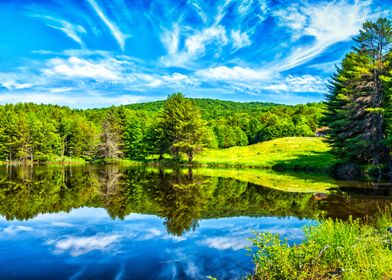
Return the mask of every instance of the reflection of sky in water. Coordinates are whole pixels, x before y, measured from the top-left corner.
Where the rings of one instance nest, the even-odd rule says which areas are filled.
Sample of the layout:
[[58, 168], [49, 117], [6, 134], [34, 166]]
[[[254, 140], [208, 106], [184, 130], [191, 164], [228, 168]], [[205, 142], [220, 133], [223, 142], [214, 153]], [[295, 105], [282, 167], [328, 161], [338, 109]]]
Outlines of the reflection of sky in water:
[[200, 278], [205, 279], [208, 275], [223, 279], [239, 278], [253, 269], [251, 258], [243, 247], [249, 245], [247, 238], [252, 237], [252, 231], [269, 231], [278, 233], [294, 242], [300, 241], [303, 236], [302, 227], [311, 221], [292, 218], [283, 218], [265, 217], [259, 218], [241, 217], [200, 220], [198, 229], [188, 232], [180, 237], [168, 234], [161, 218], [151, 215], [130, 214], [125, 220], [111, 220], [103, 209], [82, 208], [69, 213], [45, 214], [25, 222], [0, 220], [0, 278], [41, 279], [45, 278], [58, 279], [163, 279]]

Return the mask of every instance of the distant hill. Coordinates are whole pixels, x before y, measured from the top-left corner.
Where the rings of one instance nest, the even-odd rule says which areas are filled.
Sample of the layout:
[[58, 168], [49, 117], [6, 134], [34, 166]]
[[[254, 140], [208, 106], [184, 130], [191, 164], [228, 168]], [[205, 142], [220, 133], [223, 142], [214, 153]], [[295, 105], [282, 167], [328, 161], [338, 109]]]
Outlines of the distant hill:
[[[291, 106], [273, 103], [265, 102], [243, 102], [227, 101], [215, 99], [203, 98], [190, 98], [194, 100], [201, 110], [203, 117], [208, 119], [213, 118], [224, 116], [228, 114], [237, 113], [254, 113], [259, 112], [266, 111], [272, 107], [281, 106]], [[140, 110], [148, 112], [153, 113], [160, 111], [163, 107], [165, 102], [166, 101], [162, 100], [158, 101], [130, 104], [124, 106], [133, 110]]]

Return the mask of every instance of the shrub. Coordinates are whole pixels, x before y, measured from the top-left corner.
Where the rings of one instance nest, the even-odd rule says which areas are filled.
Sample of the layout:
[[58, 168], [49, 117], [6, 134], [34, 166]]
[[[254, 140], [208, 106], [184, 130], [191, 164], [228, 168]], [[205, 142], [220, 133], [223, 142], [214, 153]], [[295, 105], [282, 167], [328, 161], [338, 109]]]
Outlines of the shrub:
[[302, 244], [290, 245], [287, 240], [281, 240], [277, 234], [265, 233], [258, 233], [252, 241], [255, 247], [254, 260], [256, 266], [254, 275], [248, 277], [254, 279], [392, 279], [392, 253], [391, 248], [392, 234], [388, 232], [387, 228], [392, 222], [390, 209], [386, 209], [375, 221], [364, 223], [358, 219], [345, 221], [328, 219], [315, 226], [305, 227], [305, 238]]

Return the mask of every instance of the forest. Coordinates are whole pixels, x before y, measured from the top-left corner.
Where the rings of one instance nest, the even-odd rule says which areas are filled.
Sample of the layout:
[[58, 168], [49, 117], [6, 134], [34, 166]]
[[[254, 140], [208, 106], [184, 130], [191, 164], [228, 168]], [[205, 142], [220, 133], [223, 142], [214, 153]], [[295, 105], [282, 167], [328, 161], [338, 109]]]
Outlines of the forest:
[[[183, 154], [193, 158], [190, 154], [203, 148], [226, 148], [234, 146], [242, 146], [286, 136], [314, 136], [316, 130], [320, 125], [323, 109], [323, 103], [313, 103], [292, 106], [258, 102], [245, 103], [207, 99], [188, 99], [181, 93], [169, 95], [168, 100], [145, 103], [115, 106], [108, 108], [79, 110], [61, 106], [27, 103], [0, 105], [0, 161], [43, 162], [67, 158], [81, 158], [88, 161], [111, 158], [143, 159], [153, 156], [162, 156], [167, 152], [177, 159]], [[179, 139], [172, 139], [175, 133]]]

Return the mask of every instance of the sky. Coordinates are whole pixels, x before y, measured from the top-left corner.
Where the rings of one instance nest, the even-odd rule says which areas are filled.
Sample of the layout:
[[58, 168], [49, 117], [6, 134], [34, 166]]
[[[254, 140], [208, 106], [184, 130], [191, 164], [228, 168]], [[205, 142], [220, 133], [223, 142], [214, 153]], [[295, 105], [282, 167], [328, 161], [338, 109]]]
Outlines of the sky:
[[63, 0], [0, 0], [0, 104], [22, 102], [48, 103], [80, 108], [102, 107], [164, 99], [171, 93], [182, 92], [189, 97], [243, 101], [257, 101], [296, 104], [323, 100], [328, 79], [344, 56], [352, 48], [352, 37], [357, 34], [364, 21], [392, 16], [392, 0], [335, 1], [235, 0]]

